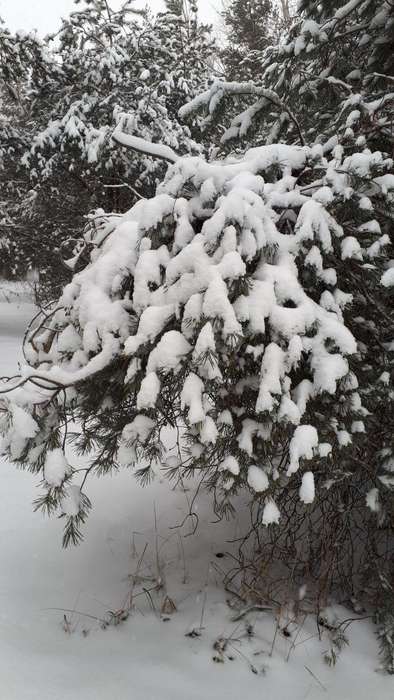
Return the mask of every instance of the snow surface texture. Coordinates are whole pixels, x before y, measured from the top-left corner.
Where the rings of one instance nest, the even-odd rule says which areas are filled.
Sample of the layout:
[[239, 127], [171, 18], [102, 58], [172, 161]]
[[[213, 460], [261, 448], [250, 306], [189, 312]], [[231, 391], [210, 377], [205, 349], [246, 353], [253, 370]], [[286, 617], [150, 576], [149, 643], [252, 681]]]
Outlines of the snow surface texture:
[[[358, 391], [357, 379], [349, 370], [348, 356], [357, 353], [356, 340], [344, 323], [343, 310], [352, 297], [342, 291], [334, 269], [325, 266], [326, 259], [341, 245], [343, 259], [371, 260], [385, 244], [378, 223], [371, 218], [367, 229], [378, 238], [368, 249], [363, 248], [364, 229], [357, 238], [347, 236], [325, 206], [336, 197], [342, 200], [359, 196], [349, 187], [355, 173], [367, 177], [378, 162], [382, 171], [392, 168], [392, 160], [383, 161], [381, 154], [365, 150], [345, 158], [339, 145], [326, 157], [321, 146], [305, 147], [276, 144], [249, 149], [241, 158], [209, 163], [198, 157], [177, 158], [154, 198], [140, 201], [124, 216], [97, 214], [86, 240], [93, 248], [90, 263], [67, 285], [43, 330], [29, 348], [28, 365], [22, 369], [22, 381], [34, 376], [49, 391], [14, 392], [14, 401], [27, 412], [40, 403], [47, 405], [51, 389], [69, 387], [98, 373], [119, 357], [130, 358], [126, 380], [138, 384], [136, 404], [146, 428], [147, 418], [143, 412], [157, 407], [166, 374], [176, 374], [192, 363], [180, 393], [180, 406], [209, 464], [209, 454], [220, 438], [219, 414], [230, 391], [224, 379], [231, 357], [243, 343], [239, 356], [245, 364], [247, 354], [256, 361], [235, 388], [235, 394], [257, 389], [254, 411], [257, 420], [245, 419], [235, 441], [246, 468], [239, 469], [240, 455], [232, 454], [232, 467], [218, 464], [226, 491], [234, 477], [253, 488], [247, 469], [254, 464], [253, 437], [268, 440], [274, 424], [286, 424], [293, 433], [286, 473], [289, 478], [324, 450], [329, 438], [334, 448], [343, 447], [343, 429], [362, 433], [364, 411]], [[322, 392], [334, 397], [339, 390], [352, 416], [352, 425], [331, 424], [331, 435], [319, 435], [310, 415], [305, 417], [309, 402]], [[42, 417], [49, 421], [38, 436], [20, 434], [13, 421], [2, 445], [15, 460], [28, 448], [28, 462], [37, 460], [37, 451], [53, 426], [54, 414], [43, 409]], [[303, 285], [300, 269], [313, 270], [324, 290], [318, 303]], [[299, 169], [317, 165], [320, 179], [314, 186], [303, 189], [297, 182]], [[122, 464], [135, 464], [136, 446], [130, 443], [128, 461], [126, 439], [121, 439]], [[292, 372], [302, 364], [310, 378], [292, 386]], [[269, 492], [267, 496], [267, 525], [279, 519]], [[283, 232], [279, 221], [290, 212], [295, 216], [294, 230]], [[271, 490], [278, 476], [263, 465]], [[268, 328], [270, 341], [264, 348], [260, 339]], [[255, 270], [246, 278], [247, 264], [255, 260]], [[146, 372], [141, 370], [141, 352], [147, 355]], [[309, 487], [304, 503], [310, 503], [315, 489]], [[194, 188], [194, 197], [184, 198], [185, 188]], [[207, 383], [216, 380], [215, 399]], [[231, 420], [242, 415], [230, 406]], [[202, 223], [198, 233], [193, 226], [199, 218]], [[132, 279], [132, 291], [123, 291]], [[278, 174], [269, 180], [272, 167]], [[142, 441], [137, 430], [134, 442]]]
[[[169, 490], [166, 482], [142, 490], [126, 473], [110, 480], [94, 482], [92, 496], [98, 505], [89, 522], [86, 541], [80, 548], [64, 551], [59, 549], [60, 522], [52, 519], [49, 524], [39, 514], [33, 514], [30, 502], [35, 480], [30, 474], [18, 472], [12, 464], [0, 463], [0, 598], [0, 671], [2, 700], [126, 700], [200, 700], [206, 698], [237, 700], [244, 695], [250, 700], [317, 699], [334, 700], [392, 700], [392, 679], [376, 672], [378, 665], [376, 641], [369, 620], [354, 622], [348, 631], [351, 645], [343, 650], [333, 670], [323, 662], [323, 653], [330, 649], [327, 637], [318, 642], [315, 621], [308, 618], [297, 627], [290, 624], [291, 638], [277, 634], [273, 654], [269, 655], [275, 633], [275, 621], [270, 613], [250, 613], [246, 620], [254, 624], [255, 636], [247, 638], [244, 623], [231, 621], [234, 614], [226, 604], [221, 579], [229, 557], [217, 558], [215, 554], [232, 550], [227, 540], [239, 535], [239, 522], [210, 525], [210, 509], [201, 497], [197, 505], [202, 522], [197, 536], [179, 539], [189, 530], [168, 530], [182, 520], [187, 509], [185, 493]], [[140, 570], [146, 587], [152, 586], [147, 577], [157, 577], [154, 512], [156, 506], [160, 565], [166, 588], [178, 611], [160, 617], [158, 598], [156, 614], [145, 595], [135, 598], [136, 609], [123, 625], [102, 630], [98, 621], [76, 612], [65, 612], [50, 608], [67, 608], [100, 617], [123, 606], [130, 591], [130, 575], [135, 573], [146, 543], [148, 547]], [[0, 346], [4, 368], [12, 373], [19, 352], [25, 313], [33, 314], [33, 307], [0, 304]], [[213, 645], [219, 637], [232, 637], [222, 663], [215, 663]], [[184, 636], [200, 626], [203, 607], [202, 636]], [[358, 616], [342, 609], [336, 610], [339, 619]], [[250, 663], [257, 669], [257, 675], [251, 672]], [[288, 621], [284, 612], [281, 627]]]

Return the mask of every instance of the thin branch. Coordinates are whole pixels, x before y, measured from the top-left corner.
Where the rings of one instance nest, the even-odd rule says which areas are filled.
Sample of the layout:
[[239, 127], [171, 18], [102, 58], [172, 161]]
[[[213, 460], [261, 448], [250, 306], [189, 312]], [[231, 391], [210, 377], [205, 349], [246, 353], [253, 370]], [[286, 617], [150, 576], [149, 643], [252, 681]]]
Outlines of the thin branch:
[[128, 189], [140, 199], [147, 199], [142, 195], [134, 188], [130, 185], [126, 183], [122, 183], [120, 184], [113, 184], [103, 185], [104, 188], [118, 189], [119, 188], [126, 188]]

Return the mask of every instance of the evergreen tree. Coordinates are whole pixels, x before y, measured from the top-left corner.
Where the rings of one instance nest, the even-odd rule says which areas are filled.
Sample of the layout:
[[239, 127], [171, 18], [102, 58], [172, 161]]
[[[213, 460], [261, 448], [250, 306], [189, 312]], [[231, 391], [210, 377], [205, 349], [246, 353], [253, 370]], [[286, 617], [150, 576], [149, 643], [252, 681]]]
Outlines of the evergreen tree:
[[[27, 79], [24, 109], [29, 111], [29, 120], [25, 126], [25, 138], [19, 142], [18, 167], [24, 174], [25, 195], [29, 203], [18, 220], [18, 235], [13, 235], [12, 254], [17, 250], [22, 260], [40, 268], [42, 283], [48, 276], [47, 291], [50, 297], [54, 292], [54, 284], [61, 286], [69, 275], [62, 259], [74, 259], [73, 249], [84, 221], [84, 213], [100, 205], [113, 212], [123, 211], [138, 198], [151, 195], [165, 171], [162, 163], [157, 163], [146, 153], [130, 153], [117, 146], [112, 137], [115, 123], [122, 123], [123, 130], [153, 142], [158, 141], [185, 152], [200, 152], [192, 137], [193, 126], [181, 125], [177, 115], [179, 107], [206, 84], [213, 44], [205, 27], [199, 24], [195, 11], [188, 16], [163, 13], [156, 18], [134, 11], [132, 2], [124, 3], [120, 11], [114, 11], [104, 0], [91, 0], [64, 21], [54, 40], [49, 39], [46, 49], [48, 71], [33, 83]], [[12, 273], [12, 261], [8, 257], [3, 264]], [[17, 268], [19, 273], [24, 271], [23, 264]]]
[[256, 79], [261, 73], [265, 51], [268, 47], [277, 45], [290, 28], [291, 22], [291, 8], [286, 0], [281, 3], [281, 8], [272, 0], [231, 0], [222, 13], [222, 19], [224, 23], [226, 43], [221, 55], [225, 69], [225, 73], [231, 80], [240, 79]]
[[[221, 516], [234, 510], [233, 496], [241, 488], [251, 492], [251, 534], [257, 539], [253, 555], [241, 572], [245, 589], [275, 601], [288, 594], [288, 586], [307, 585], [309, 599], [319, 610], [332, 595], [376, 603], [388, 670], [392, 659], [392, 587], [388, 585], [393, 549], [393, 359], [393, 259], [394, 177], [391, 128], [393, 7], [386, 1], [352, 0], [346, 4], [305, 5], [303, 18], [287, 44], [269, 52], [262, 83], [217, 81], [180, 111], [192, 120], [206, 108], [210, 125], [231, 118], [222, 145], [237, 152], [219, 160], [178, 154], [174, 144], [141, 138], [123, 118], [118, 121], [114, 138], [127, 147], [171, 165], [153, 197], [138, 201], [124, 216], [101, 212], [92, 217], [80, 247], [79, 270], [25, 341], [26, 368], [4, 388], [13, 395], [3, 403], [4, 446], [12, 460], [40, 474], [44, 491], [36, 506], [66, 518], [64, 543], [79, 541], [89, 507], [88, 478], [126, 465], [145, 482], [162, 469], [175, 481], [194, 475], [212, 493], [215, 512]], [[85, 470], [67, 462], [63, 449], [68, 440], [91, 459]], [[165, 434], [174, 431], [176, 447], [171, 450]], [[69, 432], [71, 420], [82, 426], [76, 435]], [[232, 101], [241, 112], [233, 117]]]
[[[300, 143], [323, 143], [338, 135], [350, 147], [351, 140], [356, 141], [359, 135], [364, 137], [369, 148], [380, 148], [392, 155], [393, 144], [391, 132], [393, 56], [392, 8], [385, 2], [361, 1], [356, 3], [337, 3], [333, 10], [336, 14], [330, 15], [331, 3], [312, 3], [301, 5], [302, 12], [298, 24], [291, 31], [288, 42], [267, 50], [262, 69], [251, 84], [216, 82], [204, 99], [212, 102], [206, 125], [216, 120], [222, 123], [227, 114], [232, 117], [231, 99], [237, 103], [242, 99], [242, 110], [232, 119], [230, 127], [222, 137], [222, 144], [234, 149], [233, 139], [240, 140], [244, 148], [257, 143], [282, 141]], [[324, 17], [319, 24], [313, 17], [322, 12]], [[202, 106], [205, 101], [200, 99], [197, 105]]]
[[[49, 60], [44, 46], [34, 34], [27, 34], [20, 32], [14, 35], [0, 26], [0, 173], [0, 271], [5, 276], [24, 274], [36, 263], [34, 228], [31, 217], [34, 206], [35, 194], [32, 190], [29, 175], [22, 164], [23, 154], [30, 144], [33, 101], [33, 94], [38, 84], [45, 83], [54, 72], [54, 68]], [[43, 241], [43, 250], [48, 243]]]

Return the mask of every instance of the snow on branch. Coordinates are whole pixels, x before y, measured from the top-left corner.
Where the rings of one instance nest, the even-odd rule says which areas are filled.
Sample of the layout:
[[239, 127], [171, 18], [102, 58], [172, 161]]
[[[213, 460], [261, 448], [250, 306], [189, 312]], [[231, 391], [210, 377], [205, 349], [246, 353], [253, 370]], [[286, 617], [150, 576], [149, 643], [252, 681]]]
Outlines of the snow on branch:
[[137, 152], [141, 153], [163, 160], [173, 163], [177, 162], [180, 156], [168, 146], [150, 142], [144, 139], [124, 132], [120, 123], [118, 124], [112, 135], [112, 139], [121, 146], [125, 147]]
[[254, 96], [258, 98], [256, 102], [233, 119], [229, 128], [225, 133], [222, 139], [222, 142], [234, 137], [243, 136], [247, 133], [255, 116], [264, 109], [269, 106], [274, 105], [280, 109], [281, 113], [286, 113], [295, 126], [297, 130], [301, 145], [305, 145], [305, 143], [299, 123], [295, 116], [288, 106], [284, 103], [275, 91], [257, 85], [252, 82], [227, 82], [218, 80], [214, 82], [210, 89], [199, 95], [188, 103], [181, 107], [179, 114], [180, 118], [185, 118], [204, 106], [208, 108], [209, 115], [208, 120], [210, 120], [211, 116], [217, 109], [222, 101], [225, 97], [246, 96]]

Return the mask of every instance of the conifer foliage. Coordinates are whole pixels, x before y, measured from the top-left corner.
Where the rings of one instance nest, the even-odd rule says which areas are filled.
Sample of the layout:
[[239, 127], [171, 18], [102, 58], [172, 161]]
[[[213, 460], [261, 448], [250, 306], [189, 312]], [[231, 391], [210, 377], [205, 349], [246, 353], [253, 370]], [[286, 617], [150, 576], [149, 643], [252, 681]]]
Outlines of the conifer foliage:
[[267, 48], [277, 45], [287, 33], [290, 28], [295, 10], [295, 3], [288, 0], [282, 0], [280, 4], [270, 0], [232, 0], [224, 4], [224, 9], [221, 15], [225, 30], [226, 44], [220, 55], [224, 64], [226, 76], [232, 80], [239, 79], [255, 79], [260, 75], [264, 61], [263, 57]]

